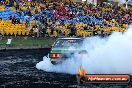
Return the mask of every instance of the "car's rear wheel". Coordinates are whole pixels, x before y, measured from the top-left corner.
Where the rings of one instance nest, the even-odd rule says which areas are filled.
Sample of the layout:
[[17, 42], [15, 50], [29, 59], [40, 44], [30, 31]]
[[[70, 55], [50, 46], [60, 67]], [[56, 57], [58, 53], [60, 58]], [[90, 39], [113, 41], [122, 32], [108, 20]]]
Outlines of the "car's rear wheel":
[[86, 80], [85, 77], [81, 77], [80, 80], [80, 84], [84, 84]]
[[87, 51], [85, 50], [83, 50], [78, 53], [80, 54], [87, 54]]
[[56, 61], [51, 61], [52, 64], [55, 65], [57, 64]]

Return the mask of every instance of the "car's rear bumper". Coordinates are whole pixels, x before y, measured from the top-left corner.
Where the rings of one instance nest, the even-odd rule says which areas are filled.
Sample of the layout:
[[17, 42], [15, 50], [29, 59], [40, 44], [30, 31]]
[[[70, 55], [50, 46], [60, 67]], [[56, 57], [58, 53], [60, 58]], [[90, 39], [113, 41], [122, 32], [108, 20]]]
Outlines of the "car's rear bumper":
[[59, 59], [50, 59], [51, 63], [54, 64], [58, 64], [63, 62], [64, 60], [57, 58]]
[[59, 60], [57, 59], [50, 59], [50, 61], [54, 61], [55, 62]]

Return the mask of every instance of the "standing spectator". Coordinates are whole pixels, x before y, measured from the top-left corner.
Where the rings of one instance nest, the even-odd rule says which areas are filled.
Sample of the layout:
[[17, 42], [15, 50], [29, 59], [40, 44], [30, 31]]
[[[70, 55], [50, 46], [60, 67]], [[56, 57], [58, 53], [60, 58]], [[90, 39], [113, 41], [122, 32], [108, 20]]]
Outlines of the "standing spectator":
[[19, 0], [16, 0], [16, 10], [19, 9]]
[[14, 0], [10, 0], [10, 1], [9, 5], [12, 6], [14, 6]]

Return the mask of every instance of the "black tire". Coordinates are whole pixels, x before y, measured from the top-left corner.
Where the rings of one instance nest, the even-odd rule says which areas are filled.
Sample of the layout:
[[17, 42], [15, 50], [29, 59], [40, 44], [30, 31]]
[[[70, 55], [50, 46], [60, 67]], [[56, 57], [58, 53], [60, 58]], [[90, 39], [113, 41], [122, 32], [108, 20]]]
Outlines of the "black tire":
[[87, 51], [85, 50], [83, 50], [78, 53], [80, 54], [87, 54]]
[[80, 84], [84, 84], [86, 80], [85, 77], [81, 77], [80, 80]]
[[55, 65], [57, 64], [56, 61], [51, 61], [52, 64]]
[[54, 65], [61, 64], [63, 62], [52, 61], [50, 62]]

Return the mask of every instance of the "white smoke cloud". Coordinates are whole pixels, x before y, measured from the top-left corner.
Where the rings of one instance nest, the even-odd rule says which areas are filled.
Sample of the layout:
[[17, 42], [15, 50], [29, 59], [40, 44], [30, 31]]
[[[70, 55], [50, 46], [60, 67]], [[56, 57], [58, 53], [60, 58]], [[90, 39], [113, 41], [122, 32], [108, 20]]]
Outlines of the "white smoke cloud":
[[122, 4], [126, 3], [126, 0], [118, 0], [119, 3]]
[[85, 39], [82, 47], [79, 48], [86, 49], [88, 53], [88, 54], [81, 56], [83, 55], [76, 54], [71, 58], [64, 62], [64, 63], [56, 65], [55, 66], [50, 63], [50, 58], [43, 57], [45, 58], [42, 59], [44, 60], [36, 64], [37, 69], [39, 69], [50, 72], [57, 72], [74, 74], [78, 73], [78, 68], [81, 64], [85, 70], [88, 74], [132, 74], [132, 25], [130, 25], [129, 28], [124, 34], [120, 33], [113, 33], [110, 37], [106, 38], [94, 37], [87, 38]]
[[117, 2], [121, 4], [127, 3], [126, 2], [126, 0], [109, 0], [107, 1], [112, 1]]
[[87, 0], [88, 3], [93, 3], [93, 0]]

